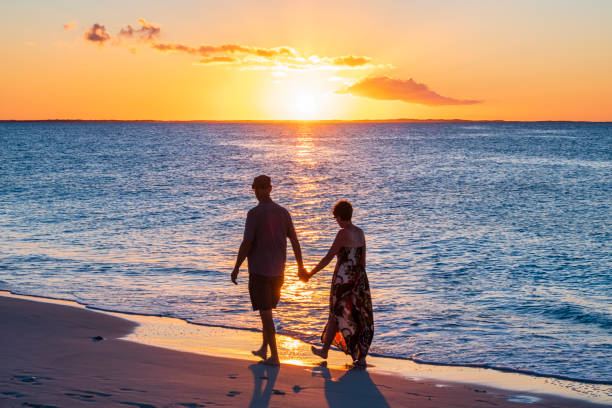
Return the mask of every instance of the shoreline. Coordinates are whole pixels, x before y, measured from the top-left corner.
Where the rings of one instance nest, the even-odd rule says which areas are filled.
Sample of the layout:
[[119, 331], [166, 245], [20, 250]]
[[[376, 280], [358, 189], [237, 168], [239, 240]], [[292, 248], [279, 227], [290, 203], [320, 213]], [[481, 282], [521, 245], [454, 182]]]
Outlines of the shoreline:
[[[504, 399], [508, 404], [515, 402], [528, 402], [536, 406], [552, 398], [563, 406], [596, 406], [600, 404], [612, 405], [612, 386], [561, 380], [548, 377], [539, 377], [518, 373], [509, 373], [488, 368], [460, 367], [418, 363], [408, 360], [371, 356], [369, 362], [368, 376], [383, 378], [382, 384], [399, 382], [403, 387], [426, 386], [438, 392], [455, 394], [460, 389], [469, 388], [471, 395], [480, 394], [477, 390], [484, 387], [487, 391], [477, 396], [482, 400], [484, 396]], [[87, 307], [76, 302], [14, 294], [0, 290], [0, 301], [11, 299], [46, 305], [54, 305], [82, 311], [94, 315], [111, 317], [130, 322], [132, 329], [115, 339], [118, 343], [159, 350], [192, 357], [182, 358], [217, 358], [223, 361], [240, 361], [243, 366], [257, 362], [257, 358], [250, 354], [250, 350], [259, 347], [260, 333], [254, 331], [233, 329], [192, 324], [180, 319], [103, 311]], [[289, 379], [295, 377], [295, 370], [311, 372], [310, 377], [316, 377], [316, 370], [321, 370], [320, 361], [309, 352], [310, 344], [279, 334], [278, 341], [283, 371], [293, 371]], [[347, 374], [346, 365], [349, 361], [343, 353], [332, 350], [325, 370], [332, 375]], [[401, 398], [396, 395], [388, 396], [385, 387], [378, 387], [377, 391], [391, 401]], [[294, 406], [301, 406], [297, 400]], [[298, 390], [302, 387], [298, 382]]]

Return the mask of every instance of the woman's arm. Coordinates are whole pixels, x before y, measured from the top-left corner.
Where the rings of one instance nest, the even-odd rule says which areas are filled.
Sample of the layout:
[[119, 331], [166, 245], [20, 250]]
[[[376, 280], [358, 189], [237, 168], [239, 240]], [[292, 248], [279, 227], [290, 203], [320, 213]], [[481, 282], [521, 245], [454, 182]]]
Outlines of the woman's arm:
[[309, 275], [309, 278], [327, 266], [333, 258], [338, 252], [342, 242], [343, 235], [341, 229], [337, 234], [328, 252], [321, 260], [311, 271]]
[[366, 248], [365, 239], [364, 241], [362, 257], [362, 265], [365, 269], [366, 265]]
[[365, 235], [362, 230], [363, 244], [362, 262], [362, 265], [365, 269], [366, 265], [366, 244]]

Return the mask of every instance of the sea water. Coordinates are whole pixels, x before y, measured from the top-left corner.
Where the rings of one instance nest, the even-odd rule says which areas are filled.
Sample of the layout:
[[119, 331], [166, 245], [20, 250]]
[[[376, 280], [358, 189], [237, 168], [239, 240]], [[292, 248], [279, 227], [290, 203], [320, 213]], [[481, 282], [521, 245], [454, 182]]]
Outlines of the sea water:
[[[0, 122], [0, 290], [73, 300], [91, 307], [125, 312], [178, 317], [199, 324], [255, 329], [261, 325], [248, 300], [246, 262], [236, 287], [229, 278], [241, 240], [246, 212], [257, 203], [250, 187], [254, 175], [267, 174], [273, 178], [272, 198], [291, 212], [308, 268], [324, 256], [338, 229], [330, 211], [336, 200], [347, 199], [354, 204], [354, 223], [365, 231], [367, 240], [367, 270], [373, 296], [375, 331], [371, 353], [426, 362], [491, 367], [612, 384], [612, 123], [538, 123], [470, 122], [460, 123], [214, 123], [58, 122]], [[305, 285], [297, 280], [295, 263], [289, 246], [284, 289], [275, 316], [278, 331], [316, 344], [326, 320], [333, 263]]]

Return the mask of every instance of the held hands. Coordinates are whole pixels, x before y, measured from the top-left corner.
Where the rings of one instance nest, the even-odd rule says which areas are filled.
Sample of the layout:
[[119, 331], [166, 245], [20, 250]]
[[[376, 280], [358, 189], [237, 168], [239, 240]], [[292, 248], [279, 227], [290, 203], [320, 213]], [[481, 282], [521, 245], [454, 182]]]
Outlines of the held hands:
[[298, 276], [299, 280], [306, 283], [309, 279], [311, 275], [307, 272], [305, 268], [303, 266], [298, 268]]

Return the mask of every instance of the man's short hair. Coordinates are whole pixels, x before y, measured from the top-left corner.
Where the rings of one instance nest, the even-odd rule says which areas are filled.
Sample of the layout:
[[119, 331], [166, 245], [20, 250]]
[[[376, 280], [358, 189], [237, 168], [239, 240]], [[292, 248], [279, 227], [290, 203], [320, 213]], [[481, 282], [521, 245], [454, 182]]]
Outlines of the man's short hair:
[[265, 175], [260, 175], [256, 177], [255, 177], [253, 181], [252, 186], [253, 189], [260, 188], [267, 188], [271, 187], [271, 178]]
[[333, 210], [333, 215], [340, 218], [345, 221], [350, 221], [352, 217], [353, 210], [352, 206], [349, 202], [344, 200], [340, 200], [334, 205]]

